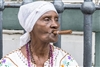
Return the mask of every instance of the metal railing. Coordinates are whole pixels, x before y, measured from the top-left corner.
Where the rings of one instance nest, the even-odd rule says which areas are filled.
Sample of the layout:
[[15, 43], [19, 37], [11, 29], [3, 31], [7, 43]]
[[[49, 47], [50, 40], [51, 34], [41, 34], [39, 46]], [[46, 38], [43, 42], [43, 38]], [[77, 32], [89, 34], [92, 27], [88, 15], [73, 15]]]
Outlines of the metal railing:
[[2, 12], [4, 8], [4, 1], [2, 0], [0, 0], [0, 58], [1, 58], [3, 54], [2, 53], [3, 49], [2, 48]]
[[[93, 2], [91, 1], [93, 0], [84, 0], [84, 3], [81, 5], [76, 6], [78, 5], [75, 6], [69, 5], [70, 6], [72, 6], [68, 8], [79, 8], [80, 8], [82, 12], [84, 15], [84, 21], [83, 19], [84, 23], [84, 57], [83, 66], [86, 67], [92, 67], [92, 16], [93, 12], [97, 9], [96, 8]], [[60, 14], [62, 12], [64, 8], [67, 9], [68, 7], [69, 6], [67, 5], [63, 5], [63, 4], [61, 0], [54, 0], [54, 4]], [[56, 45], [58, 45], [59, 47], [60, 43], [61, 45], [60, 38], [58, 42]]]

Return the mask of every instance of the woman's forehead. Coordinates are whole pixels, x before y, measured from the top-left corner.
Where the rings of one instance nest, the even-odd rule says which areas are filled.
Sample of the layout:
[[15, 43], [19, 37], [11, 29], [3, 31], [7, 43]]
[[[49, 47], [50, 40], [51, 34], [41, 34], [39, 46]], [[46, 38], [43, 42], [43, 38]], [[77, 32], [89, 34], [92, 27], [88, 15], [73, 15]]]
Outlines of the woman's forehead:
[[40, 17], [49, 16], [57, 16], [58, 18], [58, 14], [54, 11], [49, 11], [45, 13]]

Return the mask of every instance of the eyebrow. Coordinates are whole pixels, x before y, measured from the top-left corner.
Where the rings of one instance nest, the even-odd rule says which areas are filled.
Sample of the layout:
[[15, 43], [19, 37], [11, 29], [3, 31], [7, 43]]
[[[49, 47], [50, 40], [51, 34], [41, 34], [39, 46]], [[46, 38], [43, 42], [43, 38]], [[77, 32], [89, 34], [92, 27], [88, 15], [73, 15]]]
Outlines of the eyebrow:
[[[41, 16], [45, 18], [46, 17], [52, 18], [51, 17], [53, 16], [51, 15], [46, 14], [46, 15]], [[58, 14], [57, 16], [56, 14], [55, 18], [59, 18]]]

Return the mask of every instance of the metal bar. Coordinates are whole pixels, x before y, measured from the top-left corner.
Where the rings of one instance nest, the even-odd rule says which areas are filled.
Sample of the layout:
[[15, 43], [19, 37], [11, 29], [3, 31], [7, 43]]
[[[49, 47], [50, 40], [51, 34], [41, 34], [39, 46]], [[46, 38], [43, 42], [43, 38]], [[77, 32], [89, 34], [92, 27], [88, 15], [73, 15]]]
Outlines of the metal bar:
[[23, 2], [21, 3], [5, 3], [4, 6], [6, 8], [19, 8], [22, 4], [26, 4], [29, 3], [34, 1], [32, 0], [23, 0]]
[[95, 10], [95, 6], [93, 2], [87, 2], [90, 0], [88, 0], [82, 4], [81, 9], [84, 15], [84, 55], [83, 66], [86, 67], [92, 67], [92, 15]]
[[23, 3], [21, 4], [25, 4], [33, 2], [33, 0], [23, 0]]
[[86, 15], [85, 13], [84, 18], [84, 64], [83, 62], [84, 66], [85, 67], [91, 67], [92, 65], [92, 59], [91, 61], [92, 57], [92, 16], [90, 15]]
[[[80, 9], [82, 4], [64, 4], [64, 9]], [[100, 10], [100, 6], [99, 5], [95, 5], [96, 10]]]
[[13, 8], [18, 8], [23, 4], [21, 3], [5, 3], [4, 6], [6, 8], [10, 8], [8, 7]]
[[99, 5], [95, 5], [96, 10], [100, 10], [100, 6]]
[[19, 8], [22, 4], [26, 4], [34, 1], [32, 0], [23, 0], [23, 2], [21, 3], [6, 3], [4, 4], [5, 8], [10, 8], [8, 7], [15, 8]]
[[[80, 9], [81, 5], [82, 4], [64, 4], [64, 9]], [[4, 6], [6, 8], [18, 8], [23, 4], [21, 3], [5, 3]], [[96, 10], [100, 10], [100, 6], [99, 5], [95, 5], [96, 9]]]
[[95, 63], [94, 67], [100, 67], [100, 32], [96, 32], [95, 35]]
[[92, 2], [92, 0], [84, 0], [84, 2]]
[[80, 9], [81, 5], [82, 4], [64, 4], [64, 9]]
[[0, 11], [0, 59], [1, 59], [3, 54], [2, 53], [3, 49], [2, 46], [3, 48], [2, 43], [2, 11]]
[[2, 42], [2, 12], [4, 8], [4, 1], [2, 0], [0, 0], [0, 59], [1, 59], [3, 54], [2, 53], [3, 49]]

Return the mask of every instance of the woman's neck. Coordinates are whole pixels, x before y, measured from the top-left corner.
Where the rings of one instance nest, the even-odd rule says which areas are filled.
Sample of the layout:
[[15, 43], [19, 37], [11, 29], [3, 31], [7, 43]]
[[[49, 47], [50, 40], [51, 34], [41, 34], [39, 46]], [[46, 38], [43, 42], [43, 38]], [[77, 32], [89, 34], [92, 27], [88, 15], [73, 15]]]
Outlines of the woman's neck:
[[49, 56], [50, 48], [50, 44], [48, 43], [42, 43], [44, 44], [37, 42], [39, 43], [34, 43], [30, 42], [30, 46], [32, 54], [33, 55], [35, 55], [39, 57], [48, 57]]

